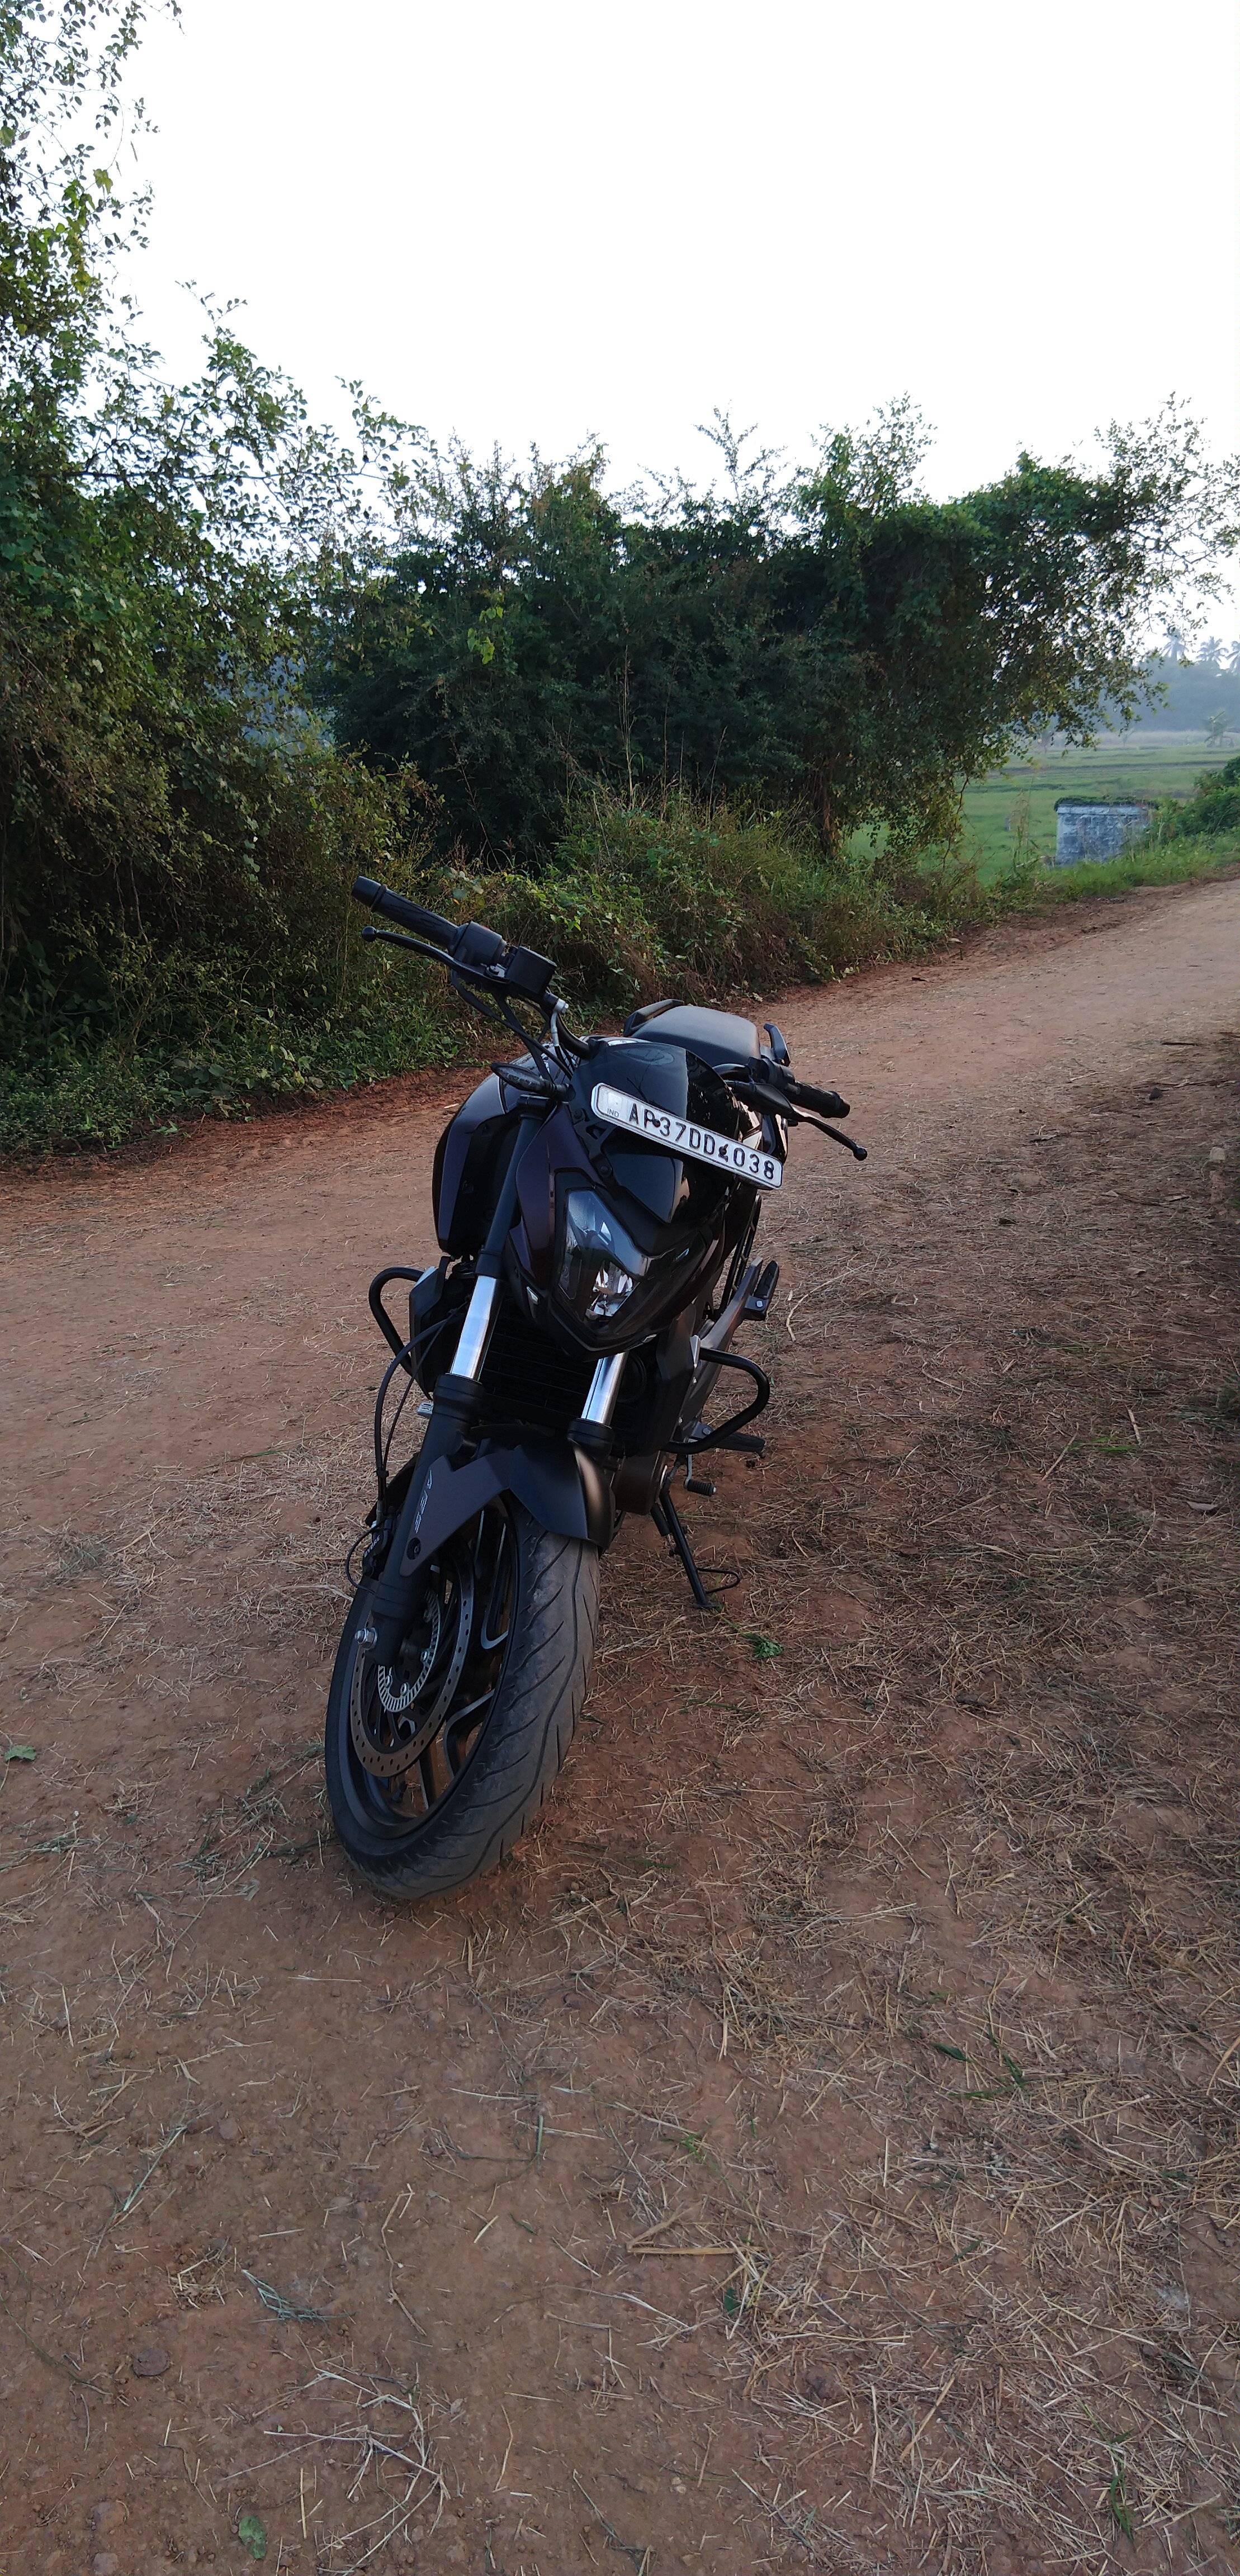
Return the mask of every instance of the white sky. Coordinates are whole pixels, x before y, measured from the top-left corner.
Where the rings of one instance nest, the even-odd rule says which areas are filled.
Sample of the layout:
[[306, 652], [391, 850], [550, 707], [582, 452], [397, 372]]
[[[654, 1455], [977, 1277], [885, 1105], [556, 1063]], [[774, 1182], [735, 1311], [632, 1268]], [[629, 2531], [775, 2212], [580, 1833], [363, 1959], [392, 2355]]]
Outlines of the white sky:
[[854, 420], [906, 389], [937, 426], [932, 485], [945, 493], [1001, 473], [1023, 443], [1046, 455], [1081, 447], [1096, 424], [1148, 414], [1172, 390], [1192, 400], [1219, 448], [1240, 446], [1240, 36], [1235, 0], [1042, 0], [871, 0], [868, 7], [787, 0], [456, 0], [184, 0], [181, 27], [156, 24], [141, 54], [140, 81], [161, 132], [140, 154], [156, 195], [150, 247], [136, 278], [149, 330], [179, 372], [191, 363], [197, 316], [178, 280], [245, 300], [242, 328], [260, 353], [301, 381], [317, 413], [344, 417], [336, 380], [357, 376], [388, 406], [442, 436], [556, 454], [597, 433], [620, 480], [647, 466], [708, 468], [695, 427], [718, 403], [795, 452], [824, 421]]

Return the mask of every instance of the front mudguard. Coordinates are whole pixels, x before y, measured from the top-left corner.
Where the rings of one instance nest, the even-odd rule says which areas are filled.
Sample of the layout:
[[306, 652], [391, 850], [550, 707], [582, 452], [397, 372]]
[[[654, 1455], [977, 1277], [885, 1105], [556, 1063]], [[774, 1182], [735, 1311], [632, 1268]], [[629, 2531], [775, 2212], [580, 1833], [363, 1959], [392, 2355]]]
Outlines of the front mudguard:
[[487, 1447], [460, 1465], [446, 1455], [435, 1456], [421, 1473], [421, 1461], [413, 1461], [413, 1472], [371, 1607], [381, 1659], [392, 1660], [406, 1631], [416, 1601], [418, 1575], [452, 1536], [489, 1504], [507, 1495], [523, 1505], [543, 1529], [605, 1549], [614, 1534], [616, 1518], [610, 1483], [594, 1460], [565, 1439], [529, 1436], [517, 1447]]
[[610, 1488], [594, 1460], [564, 1439], [529, 1437], [518, 1447], [489, 1447], [459, 1467], [446, 1457], [437, 1458], [417, 1484], [392, 1545], [400, 1576], [406, 1579], [486, 1504], [506, 1494], [523, 1504], [543, 1529], [605, 1549], [615, 1530]]
[[507, 1488], [543, 1528], [556, 1534], [578, 1538], [604, 1552], [615, 1534], [616, 1516], [610, 1481], [593, 1458], [569, 1441], [550, 1438], [542, 1443], [530, 1443], [504, 1453], [510, 1462]]

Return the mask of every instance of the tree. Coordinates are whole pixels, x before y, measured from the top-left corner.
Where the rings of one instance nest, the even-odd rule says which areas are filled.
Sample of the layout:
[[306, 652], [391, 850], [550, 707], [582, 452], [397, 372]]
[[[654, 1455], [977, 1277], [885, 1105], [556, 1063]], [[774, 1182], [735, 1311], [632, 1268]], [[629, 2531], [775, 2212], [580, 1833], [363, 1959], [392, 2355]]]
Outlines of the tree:
[[1050, 730], [1081, 743], [1117, 713], [1127, 721], [1150, 693], [1150, 669], [1137, 635], [1158, 604], [1215, 581], [1214, 558], [1237, 542], [1236, 476], [1208, 465], [1195, 424], [1174, 405], [1141, 432], [1112, 430], [1094, 472], [1023, 457], [1002, 481], [951, 504], [931, 502], [919, 482], [926, 433], [910, 405], [898, 403], [865, 432], [825, 434], [812, 465], [788, 475], [716, 422], [723, 488], [698, 490], [679, 477], [622, 502], [608, 496], [598, 453], [526, 469], [421, 445], [402, 464], [395, 541], [364, 564], [342, 560], [326, 611], [316, 681], [340, 739], [378, 763], [415, 762], [442, 797], [443, 834], [494, 860], [537, 865], [554, 839], [577, 780], [595, 775], [623, 788], [680, 781], [697, 791], [807, 807], [829, 849], [860, 824], [883, 828], [899, 847], [953, 837], [963, 781], [993, 765], [1014, 742]]
[[362, 541], [355, 458], [309, 427], [299, 395], [254, 359], [222, 312], [206, 311], [204, 368], [191, 385], [166, 385], [115, 291], [112, 271], [119, 244], [141, 234], [143, 203], [122, 204], [108, 162], [128, 59], [141, 31], [141, 0], [10, 0], [0, 7], [0, 950], [8, 1045], [64, 1018], [116, 1025], [165, 1009], [193, 1029], [207, 988], [250, 992], [305, 977], [316, 940], [340, 952], [337, 835], [349, 844], [349, 771], [326, 748], [296, 684], [313, 629], [314, 565], [328, 527]]

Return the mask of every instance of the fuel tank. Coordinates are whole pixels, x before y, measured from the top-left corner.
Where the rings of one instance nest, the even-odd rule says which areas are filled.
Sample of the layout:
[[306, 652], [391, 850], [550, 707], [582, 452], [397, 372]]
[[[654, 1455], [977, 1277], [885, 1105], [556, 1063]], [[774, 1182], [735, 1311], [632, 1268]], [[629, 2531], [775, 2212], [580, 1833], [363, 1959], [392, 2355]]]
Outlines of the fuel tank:
[[756, 1062], [761, 1049], [756, 1026], [749, 1018], [705, 1007], [681, 1004], [660, 1010], [633, 1033], [640, 1043], [682, 1047], [709, 1066], [729, 1061]]

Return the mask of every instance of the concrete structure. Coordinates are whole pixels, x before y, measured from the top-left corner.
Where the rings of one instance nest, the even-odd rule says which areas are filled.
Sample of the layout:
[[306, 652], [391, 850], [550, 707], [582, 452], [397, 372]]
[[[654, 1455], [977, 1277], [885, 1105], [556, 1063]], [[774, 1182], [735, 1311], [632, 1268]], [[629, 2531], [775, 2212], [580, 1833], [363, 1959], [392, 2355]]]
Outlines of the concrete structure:
[[1086, 861], [1100, 861], [1117, 857], [1151, 825], [1156, 809], [1153, 801], [1060, 799], [1056, 804], [1056, 865], [1066, 865]]

